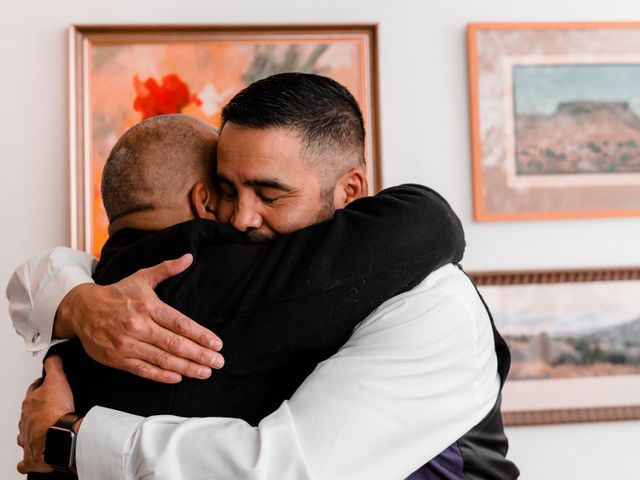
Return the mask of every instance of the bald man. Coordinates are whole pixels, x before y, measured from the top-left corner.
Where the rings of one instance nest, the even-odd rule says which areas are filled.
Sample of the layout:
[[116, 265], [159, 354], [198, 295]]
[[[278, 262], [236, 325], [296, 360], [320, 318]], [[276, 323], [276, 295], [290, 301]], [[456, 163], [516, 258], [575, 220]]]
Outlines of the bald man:
[[[517, 478], [517, 468], [506, 458], [507, 444], [500, 417], [500, 390], [509, 368], [509, 353], [474, 286], [459, 268], [447, 264], [426, 277], [416, 287], [384, 302], [353, 330], [351, 337], [334, 355], [321, 362], [289, 399], [254, 427], [242, 420], [214, 417], [195, 419], [175, 416], [141, 417], [94, 406], [82, 422], [78, 439], [78, 466], [90, 478], [199, 478], [212, 476], [237, 479], [275, 478], [297, 480], [305, 478], [429, 479], [454, 478]], [[255, 300], [267, 300], [290, 275], [300, 275], [302, 290], [291, 290], [288, 300], [311, 299], [311, 304], [288, 312], [310, 329], [326, 320], [337, 322], [338, 333], [343, 309], [366, 300], [371, 284], [375, 291], [400, 277], [410, 280], [434, 251], [447, 250], [449, 241], [440, 224], [449, 214], [440, 212], [424, 223], [434, 210], [425, 199], [435, 194], [424, 187], [404, 186], [365, 200], [364, 127], [359, 106], [347, 89], [328, 78], [310, 74], [280, 74], [258, 81], [236, 95], [224, 109], [218, 161], [222, 192], [218, 215], [256, 240], [277, 238], [281, 245], [296, 231], [320, 233], [315, 229], [334, 228], [330, 239], [315, 234], [304, 249], [293, 243], [258, 265], [274, 268], [272, 274], [256, 278], [265, 287]], [[158, 275], [136, 274], [113, 286], [79, 285], [77, 255], [55, 253], [33, 260], [16, 273], [22, 288], [11, 289], [15, 325], [34, 350], [48, 344], [51, 321], [58, 304], [58, 320], [73, 317], [77, 327], [98, 308], [106, 325], [135, 324], [117, 350], [147, 362], [136, 373], [166, 381], [167, 372], [190, 373], [175, 362], [177, 356], [202, 364], [191, 347], [180, 353], [183, 343], [157, 341], [156, 310], [167, 311], [147, 291]], [[52, 406], [48, 411], [63, 414], [71, 401], [54, 363], [49, 362], [50, 381], [27, 395], [22, 426], [25, 460], [42, 466], [37, 442], [29, 436], [55, 417], [43, 415], [42, 405]], [[212, 339], [190, 334], [189, 321], [179, 320], [160, 320], [162, 334], [171, 329], [206, 347]], [[273, 334], [260, 339], [278, 349], [282, 360], [295, 344], [277, 330], [266, 329]], [[339, 312], [330, 312], [305, 287], [324, 297], [346, 283], [352, 286], [326, 305], [339, 304]], [[309, 268], [297, 265], [319, 250], [329, 255]], [[275, 318], [286, 313], [287, 301], [282, 299], [271, 305]], [[340, 167], [333, 177], [321, 168], [330, 159]], [[304, 228], [324, 218], [328, 210], [336, 211], [332, 221]], [[163, 347], [163, 356], [151, 354], [147, 346]], [[229, 332], [225, 332], [225, 352], [229, 368]], [[405, 215], [419, 203], [419, 213], [413, 218]], [[302, 323], [286, 323], [298, 335]], [[337, 279], [330, 274], [342, 268], [346, 275]], [[112, 329], [96, 328], [112, 340]], [[315, 335], [323, 342], [326, 333], [319, 329]], [[356, 228], [346, 236], [347, 224]], [[235, 319], [225, 325], [243, 325]], [[384, 264], [392, 257], [393, 267]], [[385, 217], [388, 223], [373, 221]]]
[[101, 186], [101, 195], [109, 221], [109, 234], [132, 226], [147, 230], [158, 230], [195, 217], [215, 220], [216, 197], [214, 191], [215, 160], [218, 134], [212, 126], [195, 118], [184, 115], [166, 115], [143, 121], [126, 132], [113, 147], [105, 164]]
[[[225, 341], [226, 366], [214, 374], [194, 363], [191, 372], [197, 379], [186, 379], [176, 385], [154, 383], [92, 361], [78, 339], [54, 347], [53, 352], [61, 355], [75, 397], [75, 412], [82, 417], [96, 404], [144, 416], [160, 414], [231, 417], [256, 425], [291, 395], [318, 363], [332, 356], [346, 342], [355, 326], [385, 300], [414, 287], [435, 269], [461, 258], [464, 244], [460, 223], [444, 200], [431, 190], [416, 186], [395, 187], [371, 198], [354, 201], [332, 219], [260, 245], [252, 245], [242, 233], [215, 221], [216, 197], [212, 179], [215, 156], [216, 132], [208, 125], [183, 115], [152, 118], [133, 127], [115, 145], [105, 165], [102, 186], [103, 201], [110, 221], [109, 237], [93, 277], [98, 284], [110, 284], [138, 270], [190, 252], [195, 262], [186, 272], [161, 284], [157, 291], [159, 298], [220, 335]], [[213, 353], [207, 363], [217, 368], [221, 363], [220, 356]], [[145, 367], [138, 363], [127, 365], [133, 372]], [[397, 229], [402, 228], [405, 235], [396, 239]], [[95, 338], [79, 339], [91, 345]]]

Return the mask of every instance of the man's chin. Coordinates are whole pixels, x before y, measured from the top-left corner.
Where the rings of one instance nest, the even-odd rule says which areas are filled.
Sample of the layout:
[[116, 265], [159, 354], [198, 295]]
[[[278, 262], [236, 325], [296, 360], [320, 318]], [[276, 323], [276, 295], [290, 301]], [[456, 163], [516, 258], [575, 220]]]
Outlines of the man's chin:
[[277, 234], [273, 233], [266, 234], [261, 232], [255, 231], [251, 231], [246, 234], [251, 243], [264, 243], [272, 241], [277, 238]]

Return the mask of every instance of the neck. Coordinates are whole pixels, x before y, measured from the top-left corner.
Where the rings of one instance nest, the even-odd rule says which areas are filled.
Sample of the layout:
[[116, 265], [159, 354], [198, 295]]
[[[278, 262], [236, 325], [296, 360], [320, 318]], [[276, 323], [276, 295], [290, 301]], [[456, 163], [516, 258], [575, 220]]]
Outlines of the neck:
[[193, 219], [195, 215], [189, 210], [184, 210], [156, 208], [154, 209], [136, 212], [120, 217], [110, 223], [108, 231], [109, 235], [112, 235], [118, 231], [126, 228], [130, 228], [144, 230], [150, 230], [154, 231], [163, 229], [179, 223]]

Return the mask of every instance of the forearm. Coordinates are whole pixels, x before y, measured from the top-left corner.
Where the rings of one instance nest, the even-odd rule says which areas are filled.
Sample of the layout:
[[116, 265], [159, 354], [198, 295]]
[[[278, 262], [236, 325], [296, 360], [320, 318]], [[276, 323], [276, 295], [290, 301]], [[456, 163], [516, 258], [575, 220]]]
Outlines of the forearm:
[[[357, 324], [383, 302], [414, 287], [435, 270], [444, 265], [461, 259], [465, 248], [464, 234], [459, 220], [446, 202], [436, 193], [426, 187], [406, 185], [388, 189], [375, 196], [362, 199], [337, 212], [333, 219], [281, 238], [269, 245], [261, 262], [261, 275], [269, 279], [268, 283], [252, 282], [244, 292], [242, 307], [231, 328], [243, 331], [234, 337], [234, 344], [229, 345], [227, 358], [232, 359], [236, 352], [243, 352], [244, 360], [256, 363], [272, 361], [271, 348], [254, 348], [257, 346], [272, 347], [265, 339], [276, 338], [281, 351], [287, 348], [334, 352], [345, 342]], [[304, 335], [297, 320], [301, 316], [304, 312]]]
[[343, 290], [358, 288], [357, 282], [365, 281], [361, 288], [367, 290], [366, 280], [377, 276], [388, 277], [389, 296], [380, 301], [374, 302], [375, 306], [402, 290], [414, 287], [436, 269], [446, 264], [458, 262], [462, 259], [465, 247], [464, 233], [460, 221], [446, 201], [435, 192], [420, 185], [403, 185], [384, 190], [375, 196], [357, 200], [344, 209], [337, 211], [333, 219], [304, 229], [277, 240], [269, 249], [267, 260], [262, 263], [273, 270], [268, 293], [259, 297], [265, 302], [294, 296], [301, 291], [338, 289]]
[[[401, 264], [426, 259], [431, 268], [422, 272], [421, 280], [434, 270], [446, 264], [459, 262], [462, 258], [465, 247], [464, 233], [461, 222], [449, 205], [437, 192], [420, 185], [402, 185], [386, 189], [374, 196], [360, 199], [337, 211], [332, 221], [309, 228], [309, 233], [300, 232], [301, 244], [309, 243], [309, 268], [325, 264], [325, 270], [334, 276], [336, 272], [356, 274], [360, 271], [391, 271]], [[312, 248], [318, 245], [315, 235], [322, 239], [323, 251], [315, 252]], [[317, 265], [313, 263], [314, 255], [318, 257]], [[335, 260], [346, 260], [345, 266]], [[306, 267], [305, 262], [301, 262], [301, 267]]]
[[58, 304], [53, 325], [53, 338], [60, 339], [70, 339], [78, 336], [73, 323], [73, 318], [77, 319], [81, 318], [81, 313], [77, 309], [78, 305], [81, 305], [81, 300], [87, 288], [92, 288], [95, 284], [91, 281], [76, 285], [68, 291]]
[[222, 480], [253, 480], [277, 478], [281, 480], [303, 480], [313, 478], [307, 468], [304, 455], [297, 440], [295, 425], [286, 403], [255, 428], [240, 420], [220, 418], [200, 418], [188, 419], [171, 416], [163, 416], [144, 418], [98, 407], [91, 410], [82, 425], [78, 439], [77, 462], [79, 478], [84, 479], [116, 480], [145, 478], [176, 479], [216, 478]]
[[15, 271], [7, 285], [6, 294], [9, 301], [9, 311], [15, 328], [18, 334], [23, 337], [28, 351], [37, 352], [45, 350], [51, 345], [52, 338], [57, 337], [64, 338], [69, 332], [64, 327], [54, 331], [54, 321], [58, 307], [63, 298], [75, 287], [85, 283], [92, 282], [91, 273], [95, 265], [95, 259], [86, 253], [60, 247], [37, 256], [24, 263]]
[[[162, 416], [145, 419], [102, 409], [94, 409], [84, 422], [80, 433], [78, 462], [81, 478], [99, 478], [138, 479], [154, 471], [157, 478], [200, 478], [213, 475], [217, 478], [242, 479], [377, 479], [404, 478], [442, 451], [480, 421], [495, 403], [499, 388], [490, 324], [478, 299], [478, 319], [453, 296], [428, 283], [383, 306], [357, 328], [349, 342], [333, 357], [319, 365], [288, 402], [254, 428], [239, 420], [217, 418], [195, 419]], [[462, 276], [453, 266], [439, 272], [434, 281], [438, 282], [444, 276]], [[421, 305], [408, 306], [424, 295]]]

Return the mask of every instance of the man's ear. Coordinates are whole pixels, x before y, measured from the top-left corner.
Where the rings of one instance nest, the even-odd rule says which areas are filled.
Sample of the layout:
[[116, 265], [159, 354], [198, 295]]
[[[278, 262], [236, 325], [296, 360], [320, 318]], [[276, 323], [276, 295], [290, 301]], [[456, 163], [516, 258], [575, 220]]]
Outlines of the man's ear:
[[368, 189], [366, 173], [361, 167], [356, 167], [351, 169], [340, 178], [337, 183], [334, 194], [334, 205], [335, 209], [343, 208], [354, 200], [368, 195]]
[[192, 206], [197, 218], [201, 218], [213, 220], [216, 220], [216, 215], [214, 210], [215, 206], [215, 193], [212, 188], [201, 182], [197, 182], [192, 189], [190, 194]]

